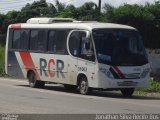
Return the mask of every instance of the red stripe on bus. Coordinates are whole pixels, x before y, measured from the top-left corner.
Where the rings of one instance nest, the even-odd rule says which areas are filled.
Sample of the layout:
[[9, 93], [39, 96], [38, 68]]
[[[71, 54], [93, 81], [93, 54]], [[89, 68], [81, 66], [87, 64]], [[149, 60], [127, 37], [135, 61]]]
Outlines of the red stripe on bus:
[[55, 76], [55, 72], [53, 70], [52, 72], [50, 68], [51, 64], [50, 66], [51, 62], [54, 66], [55, 64], [55, 62], [52, 58], [50, 61], [49, 59], [48, 68], [50, 70], [48, 70], [50, 77], [54, 78], [53, 77]]
[[120, 77], [124, 78], [125, 76], [124, 75], [117, 66], [114, 66], [114, 68], [116, 71], [120, 76]]
[[33, 70], [35, 72], [37, 80], [41, 80], [39, 75], [37, 71], [33, 61], [29, 52], [19, 52], [24, 65], [26, 70], [28, 71], [29, 70]]
[[11, 24], [11, 28], [18, 29], [22, 28], [21, 27], [21, 24], [19, 23], [15, 24]]

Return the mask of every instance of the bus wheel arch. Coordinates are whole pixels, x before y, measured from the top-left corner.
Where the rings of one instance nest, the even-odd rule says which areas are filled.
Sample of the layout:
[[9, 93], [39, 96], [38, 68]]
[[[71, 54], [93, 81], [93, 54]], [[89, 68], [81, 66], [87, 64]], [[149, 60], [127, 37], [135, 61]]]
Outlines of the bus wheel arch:
[[29, 83], [29, 86], [33, 88], [43, 88], [45, 86], [45, 82], [40, 80], [37, 80], [35, 72], [32, 70], [28, 70], [27, 74], [27, 78]]
[[77, 84], [79, 92], [79, 93], [83, 95], [90, 94], [92, 90], [89, 86], [89, 83], [86, 75], [84, 74], [79, 74], [77, 78]]

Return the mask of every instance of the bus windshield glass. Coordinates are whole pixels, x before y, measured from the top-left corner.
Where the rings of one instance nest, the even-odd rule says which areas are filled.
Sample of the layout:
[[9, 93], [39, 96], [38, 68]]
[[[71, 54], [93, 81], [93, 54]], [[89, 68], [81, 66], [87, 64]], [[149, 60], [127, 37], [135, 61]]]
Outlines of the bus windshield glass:
[[97, 56], [98, 62], [101, 63], [102, 63], [115, 66], [136, 66], [143, 65], [148, 63], [147, 55], [144, 48], [141, 38], [139, 34], [136, 30], [120, 29], [94, 29], [92, 33], [93, 33], [93, 39], [94, 39]]

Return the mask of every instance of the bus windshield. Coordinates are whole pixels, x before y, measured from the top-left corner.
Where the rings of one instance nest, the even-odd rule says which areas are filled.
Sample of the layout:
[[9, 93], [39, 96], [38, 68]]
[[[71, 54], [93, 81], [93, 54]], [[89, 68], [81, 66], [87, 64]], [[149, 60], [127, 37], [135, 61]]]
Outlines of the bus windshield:
[[146, 54], [141, 38], [139, 34], [136, 30], [120, 29], [94, 29], [92, 33], [93, 33], [93, 39], [94, 39], [97, 56], [98, 62], [101, 63], [102, 63], [115, 66], [137, 66], [147, 64], [148, 62], [147, 54]]

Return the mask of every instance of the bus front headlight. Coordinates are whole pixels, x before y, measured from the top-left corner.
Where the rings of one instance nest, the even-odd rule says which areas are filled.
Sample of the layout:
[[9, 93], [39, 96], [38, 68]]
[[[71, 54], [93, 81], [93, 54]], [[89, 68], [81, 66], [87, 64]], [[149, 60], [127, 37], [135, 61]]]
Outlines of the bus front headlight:
[[144, 72], [142, 72], [140, 77], [143, 78], [144, 78], [149, 74], [150, 70], [151, 69], [147, 68], [142, 71]]
[[114, 77], [110, 71], [111, 70], [109, 70], [105, 68], [100, 68], [100, 70], [104, 75], [105, 73], [105, 77], [106, 76], [109, 78], [113, 79]]
[[106, 74], [108, 78], [114, 79], [112, 78], [114, 78], [111, 72], [108, 70]]

